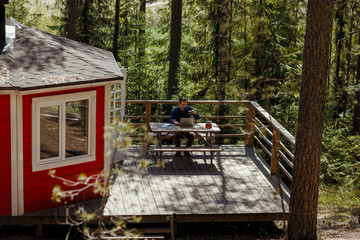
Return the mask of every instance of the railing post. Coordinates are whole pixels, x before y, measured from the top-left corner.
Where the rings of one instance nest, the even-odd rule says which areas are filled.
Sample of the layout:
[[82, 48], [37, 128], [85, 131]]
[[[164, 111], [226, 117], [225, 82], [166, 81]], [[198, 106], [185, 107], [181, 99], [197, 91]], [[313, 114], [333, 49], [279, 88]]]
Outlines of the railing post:
[[146, 114], [145, 121], [148, 133], [150, 131], [150, 127], [149, 124], [151, 120], [151, 102], [146, 102]]
[[277, 129], [273, 128], [272, 148], [271, 160], [271, 164], [270, 171], [272, 175], [275, 175], [277, 173], [278, 169], [279, 152], [280, 142], [280, 133]]
[[246, 116], [245, 125], [246, 134], [245, 137], [245, 146], [249, 147], [253, 147], [254, 145], [254, 141], [255, 123], [255, 108], [250, 104], [252, 103], [248, 103], [247, 106]]
[[[125, 106], [126, 90], [126, 70], [127, 69], [123, 68], [119, 70], [121, 71], [123, 75], [123, 79], [121, 85], [121, 112], [120, 117], [121, 121], [125, 121]], [[115, 101], [117, 100], [115, 99], [114, 99]]]

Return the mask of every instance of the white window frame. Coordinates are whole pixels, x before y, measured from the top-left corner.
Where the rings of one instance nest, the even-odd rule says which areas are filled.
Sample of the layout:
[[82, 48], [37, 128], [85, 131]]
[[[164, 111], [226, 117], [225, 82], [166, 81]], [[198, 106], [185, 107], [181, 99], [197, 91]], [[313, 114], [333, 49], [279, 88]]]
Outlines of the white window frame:
[[[93, 161], [95, 161], [96, 121], [96, 91], [85, 91], [87, 92], [82, 92], [49, 96], [32, 98], [32, 168], [33, 172], [78, 164]], [[89, 104], [88, 111], [88, 154], [84, 155], [67, 158], [65, 158], [66, 135], [65, 134], [66, 118], [65, 120], [66, 110], [65, 106], [66, 102], [74, 101], [78, 101], [80, 100], [88, 100]], [[40, 159], [40, 107], [54, 106], [52, 105], [59, 105], [59, 157], [55, 157], [46, 159]]]

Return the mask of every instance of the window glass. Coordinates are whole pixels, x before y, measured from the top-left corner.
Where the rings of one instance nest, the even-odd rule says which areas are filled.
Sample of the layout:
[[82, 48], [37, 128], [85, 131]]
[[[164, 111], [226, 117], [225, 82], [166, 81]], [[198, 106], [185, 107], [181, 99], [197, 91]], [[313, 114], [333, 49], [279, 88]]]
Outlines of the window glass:
[[88, 132], [88, 115], [89, 108], [88, 110], [89, 100], [80, 100], [78, 101], [74, 101], [66, 102], [66, 124], [65, 128], [66, 140], [66, 158], [83, 155], [88, 155], [88, 143], [89, 139]]
[[41, 107], [40, 110], [40, 159], [44, 159], [56, 157], [59, 157], [59, 105], [53, 105], [55, 106]]

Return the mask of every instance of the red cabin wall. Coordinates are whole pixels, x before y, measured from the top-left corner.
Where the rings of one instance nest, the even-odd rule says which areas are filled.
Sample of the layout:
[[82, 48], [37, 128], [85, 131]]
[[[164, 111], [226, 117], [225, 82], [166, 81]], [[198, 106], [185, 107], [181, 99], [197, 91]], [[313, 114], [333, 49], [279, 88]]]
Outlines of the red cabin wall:
[[11, 127], [10, 110], [10, 95], [0, 95], [0, 191], [1, 195], [0, 202], [0, 215], [2, 216], [11, 215], [11, 135], [10, 131]]
[[[102, 85], [101, 87], [71, 90], [37, 94], [23, 96], [23, 163], [24, 205], [24, 211], [25, 213], [58, 206], [61, 204], [51, 201], [52, 191], [55, 185], [60, 185], [64, 189], [68, 189], [63, 185], [61, 181], [51, 178], [48, 174], [49, 170], [33, 172], [32, 167], [32, 98], [37, 97], [71, 93], [94, 90], [97, 90], [96, 101], [96, 154], [96, 160], [91, 162], [56, 168], [56, 176], [72, 180], [76, 180], [78, 175], [82, 173], [86, 174], [88, 176], [99, 173], [103, 170], [104, 164], [104, 141], [103, 137], [104, 133], [104, 105], [105, 89]], [[91, 188], [90, 188], [73, 199], [66, 199], [67, 203], [82, 201], [98, 197], [100, 196], [93, 193]]]

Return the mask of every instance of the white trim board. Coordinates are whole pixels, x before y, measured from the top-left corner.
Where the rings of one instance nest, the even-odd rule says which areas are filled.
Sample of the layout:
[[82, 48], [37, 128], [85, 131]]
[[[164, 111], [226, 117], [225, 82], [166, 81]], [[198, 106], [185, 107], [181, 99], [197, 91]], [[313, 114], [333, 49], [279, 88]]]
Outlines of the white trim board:
[[11, 148], [11, 215], [13, 216], [17, 216], [18, 214], [18, 148], [17, 115], [18, 115], [17, 108], [17, 95], [15, 94], [11, 94], [10, 97], [10, 120], [11, 142], [10, 140]]
[[18, 141], [17, 142], [17, 193], [18, 191], [17, 198], [17, 215], [20, 216], [24, 214], [24, 193], [23, 172], [23, 116], [22, 112], [23, 108], [22, 103], [22, 97], [21, 95], [17, 95], [17, 100], [16, 102], [17, 106], [16, 113], [17, 117], [16, 120], [17, 137]]

